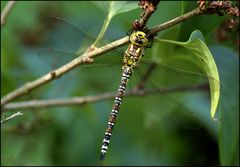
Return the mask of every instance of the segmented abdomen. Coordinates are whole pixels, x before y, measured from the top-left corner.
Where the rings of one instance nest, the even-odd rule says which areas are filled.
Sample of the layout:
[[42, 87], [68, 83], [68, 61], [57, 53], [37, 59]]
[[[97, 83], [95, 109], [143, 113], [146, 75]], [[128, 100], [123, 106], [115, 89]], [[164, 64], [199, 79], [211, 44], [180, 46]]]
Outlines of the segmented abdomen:
[[120, 106], [122, 101], [122, 97], [124, 96], [128, 80], [129, 80], [132, 74], [133, 70], [131, 67], [124, 66], [123, 69], [120, 85], [119, 85], [116, 97], [115, 98], [114, 103], [112, 107], [112, 109], [108, 122], [108, 124], [103, 141], [103, 143], [101, 149], [101, 154], [100, 159], [103, 160], [107, 151], [110, 141], [110, 140], [112, 133], [113, 128], [116, 120], [116, 118], [120, 110]]
[[106, 130], [101, 149], [101, 153], [100, 160], [104, 159], [106, 153], [109, 145], [112, 132], [116, 119], [117, 116], [119, 112], [121, 103], [122, 101], [122, 97], [124, 96], [126, 87], [129, 80], [132, 74], [134, 68], [136, 67], [140, 60], [143, 54], [145, 47], [148, 43], [148, 41], [147, 37], [145, 33], [141, 31], [136, 31], [138, 32], [133, 32], [129, 38], [131, 43], [129, 45], [124, 55], [123, 62], [121, 82], [118, 88], [117, 94], [115, 98], [110, 117], [108, 122], [108, 126]]

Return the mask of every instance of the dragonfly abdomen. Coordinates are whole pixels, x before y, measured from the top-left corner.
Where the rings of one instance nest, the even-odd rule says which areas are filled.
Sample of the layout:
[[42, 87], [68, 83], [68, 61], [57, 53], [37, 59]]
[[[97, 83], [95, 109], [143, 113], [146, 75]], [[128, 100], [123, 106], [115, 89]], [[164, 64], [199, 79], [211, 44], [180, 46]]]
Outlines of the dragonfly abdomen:
[[119, 85], [116, 97], [115, 98], [114, 103], [112, 107], [111, 113], [108, 122], [108, 124], [103, 141], [103, 143], [101, 149], [101, 156], [100, 158], [101, 160], [104, 159], [106, 153], [110, 142], [111, 134], [112, 136], [112, 131], [114, 127], [116, 121], [116, 117], [117, 117], [120, 110], [120, 106], [122, 102], [122, 97], [124, 96], [127, 84], [132, 74], [132, 69], [131, 67], [127, 67], [123, 69], [120, 85]]

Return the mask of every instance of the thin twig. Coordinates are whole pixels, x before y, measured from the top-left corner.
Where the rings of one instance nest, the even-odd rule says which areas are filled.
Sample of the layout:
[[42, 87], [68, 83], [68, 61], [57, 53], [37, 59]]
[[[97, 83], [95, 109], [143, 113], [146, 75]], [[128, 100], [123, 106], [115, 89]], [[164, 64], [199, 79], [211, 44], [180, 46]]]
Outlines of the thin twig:
[[153, 34], [157, 33], [173, 26], [186, 20], [191, 18], [191, 17], [201, 14], [200, 12], [199, 14], [199, 9], [197, 8], [185, 14], [171, 20], [159, 25], [154, 27], [150, 29], [150, 33]]
[[7, 17], [15, 3], [15, 1], [8, 1], [5, 7], [1, 13], [1, 26], [3, 26], [5, 24], [6, 20]]
[[[115, 97], [116, 92], [110, 92], [102, 94], [92, 96], [76, 97], [65, 99], [61, 99], [41, 100], [35, 100], [23, 102], [13, 102], [5, 105], [3, 109], [5, 111], [14, 110], [39, 109], [52, 107], [71, 106], [77, 105], [78, 106], [105, 100], [111, 99]], [[203, 84], [202, 84], [190, 86], [184, 86], [172, 88], [165, 89], [161, 88], [151, 89], [153, 90], [147, 90], [143, 89], [141, 90], [134, 88], [126, 92], [126, 97], [135, 96], [145, 96], [155, 94], [160, 94], [158, 93], [164, 94], [176, 92], [185, 92], [189, 91], [206, 90], [208, 85], [207, 83]]]
[[139, 21], [137, 20], [136, 19], [134, 23], [133, 24], [133, 29], [137, 30], [146, 31], [147, 31], [146, 24], [151, 15], [152, 15], [157, 8], [158, 3], [159, 5], [160, 0], [148, 0], [150, 1], [144, 0], [140, 0], [139, 4], [138, 4], [144, 11], [141, 15]]
[[5, 123], [10, 120], [18, 116], [20, 116], [24, 114], [22, 112], [18, 112], [8, 117], [3, 119], [2, 121], [1, 119], [1, 124]]
[[[129, 43], [129, 37], [125, 37], [118, 40], [104, 46], [100, 48], [98, 48], [90, 52], [85, 53], [72, 61], [53, 71], [31, 82], [27, 83], [19, 88], [11, 92], [5, 96], [1, 99], [1, 107], [7, 103], [39, 87], [55, 79], [59, 78], [59, 77], [73, 69], [82, 64], [90, 62], [90, 60], [105, 53], [113, 50]], [[197, 8], [192, 11], [178, 17], [151, 29], [150, 30], [151, 33], [156, 33], [168, 28], [169, 28], [179, 23], [196, 15], [198, 15], [198, 8]]]

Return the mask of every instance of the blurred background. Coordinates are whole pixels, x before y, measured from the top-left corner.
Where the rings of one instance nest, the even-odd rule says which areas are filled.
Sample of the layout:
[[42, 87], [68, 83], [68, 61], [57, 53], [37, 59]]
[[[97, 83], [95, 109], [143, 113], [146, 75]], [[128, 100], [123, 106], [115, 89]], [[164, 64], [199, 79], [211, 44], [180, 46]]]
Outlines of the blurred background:
[[[158, 33], [158, 38], [184, 42], [188, 40], [191, 34], [195, 29], [201, 31], [205, 39], [206, 44], [211, 52], [218, 67], [221, 84], [221, 97], [217, 114], [220, 120], [214, 122], [210, 117], [210, 99], [208, 91], [198, 91], [155, 98], [143, 99], [134, 97], [124, 99], [122, 108], [115, 127], [104, 165], [239, 165], [239, 27], [228, 28], [229, 16], [219, 16], [215, 14], [194, 17], [173, 27]], [[95, 1], [64, 2], [66, 1], [42, 2], [36, 1], [32, 2], [17, 2], [7, 18], [6, 23], [1, 29], [1, 97], [26, 83], [42, 76], [51, 70], [51, 65], [54, 60], [62, 60], [59, 65], [71, 60], [74, 56], [51, 58], [51, 53], [41, 59], [42, 50], [48, 48], [61, 49], [69, 53], [75, 50], [84, 34], [80, 32], [78, 37], [71, 33], [72, 29], [59, 27], [49, 20], [49, 16], [57, 16], [82, 29], [93, 37], [97, 36], [106, 18], [108, 6]], [[99, 165], [100, 150], [113, 99], [79, 106], [21, 110], [23, 115], [1, 125], [1, 166], [14, 165]], [[83, 69], [82, 73], [73, 72], [49, 83], [16, 100], [21, 101], [40, 99], [68, 98], [79, 96], [93, 95], [116, 91], [119, 83], [121, 73], [120, 68], [111, 68], [103, 58], [106, 67], [99, 66]], [[139, 18], [142, 11], [135, 1], [128, 4], [121, 3], [124, 10], [116, 12], [109, 25], [103, 43], [124, 37], [131, 28], [132, 22]], [[157, 9], [148, 22], [148, 28], [158, 25], [194, 9], [198, 4], [194, 1], [190, 2], [182, 1], [161, 1]], [[170, 45], [166, 43], [160, 46], [161, 42], [157, 47], [159, 59], [170, 56], [174, 51], [169, 51]], [[163, 119], [154, 111], [160, 108], [173, 112]], [[162, 80], [168, 84], [179, 81], [174, 74], [169, 74], [170, 81]], [[2, 114], [2, 118], [12, 114], [16, 111], [7, 111]], [[183, 66], [187, 68], [197, 68], [185, 62]], [[1, 0], [1, 11], [8, 2]], [[157, 53], [149, 49], [145, 55], [150, 55]], [[175, 112], [181, 109], [185, 112]], [[117, 53], [123, 52], [124, 47]], [[118, 52], [112, 52], [113, 56]]]

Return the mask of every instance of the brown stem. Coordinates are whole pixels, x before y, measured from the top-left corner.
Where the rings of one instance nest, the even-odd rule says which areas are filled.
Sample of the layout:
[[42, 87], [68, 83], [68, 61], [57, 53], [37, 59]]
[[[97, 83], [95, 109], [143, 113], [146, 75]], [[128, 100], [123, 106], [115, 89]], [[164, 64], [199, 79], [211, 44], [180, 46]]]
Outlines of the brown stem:
[[140, 0], [139, 4], [140, 8], [142, 8], [144, 11], [141, 15], [139, 20], [135, 20], [133, 24], [133, 29], [137, 30], [141, 30], [142, 31], [147, 32], [148, 30], [146, 26], [146, 24], [151, 15], [152, 15], [157, 8], [158, 3], [159, 5], [160, 0]]
[[1, 124], [5, 123], [10, 120], [18, 116], [20, 116], [24, 114], [22, 112], [18, 112], [14, 114], [12, 114], [12, 115], [8, 117], [3, 119], [2, 121], [1, 119]]
[[141, 15], [140, 21], [139, 22], [142, 29], [146, 24], [151, 15], [153, 14], [156, 9], [158, 4], [161, 1], [159, 0], [148, 0], [150, 1], [141, 0], [139, 4], [140, 4], [140, 5], [144, 10], [144, 11]]
[[8, 1], [5, 7], [1, 13], [1, 26], [3, 26], [5, 24], [6, 20], [7, 17], [15, 3], [15, 1]]
[[197, 8], [185, 14], [175, 18], [162, 24], [161, 24], [150, 29], [150, 33], [153, 34], [157, 33], [158, 32], [162, 31], [173, 26], [186, 20], [192, 18], [192, 17], [200, 14], [199, 11], [199, 9]]
[[[4, 111], [15, 110], [34, 109], [38, 109], [52, 107], [71, 106], [76, 105], [78, 106], [96, 102], [111, 99], [115, 97], [116, 93], [117, 92], [110, 92], [108, 93], [101, 94], [99, 95], [91, 96], [79, 97], [75, 97], [67, 99], [62, 99], [42, 100], [35, 100], [23, 102], [13, 102], [5, 105], [3, 108]], [[126, 97], [135, 96], [145, 96], [155, 94], [160, 94], [158, 93], [164, 94], [176, 92], [199, 91], [197, 90], [207, 90], [208, 83], [204, 84], [202, 84], [190, 86], [184, 86], [172, 88], [165, 89], [161, 88], [151, 89], [152, 90], [142, 89], [138, 89], [134, 88], [126, 92]]]

